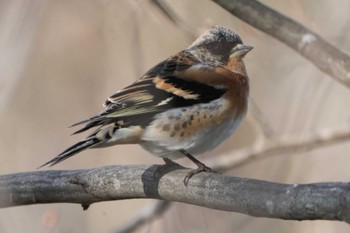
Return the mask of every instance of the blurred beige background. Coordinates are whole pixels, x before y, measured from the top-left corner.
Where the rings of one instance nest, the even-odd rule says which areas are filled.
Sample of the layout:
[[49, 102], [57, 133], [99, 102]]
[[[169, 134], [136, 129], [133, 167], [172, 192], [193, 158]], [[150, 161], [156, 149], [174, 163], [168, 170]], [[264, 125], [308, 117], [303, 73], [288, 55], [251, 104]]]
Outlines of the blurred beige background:
[[[66, 128], [71, 124], [91, 116], [101, 111], [103, 102], [107, 97], [136, 79], [156, 63], [188, 46], [199, 32], [209, 25], [217, 24], [226, 26], [238, 32], [246, 43], [256, 47], [246, 58], [246, 64], [251, 80], [251, 95], [271, 128], [273, 136], [311, 132], [321, 128], [330, 128], [349, 122], [350, 110], [349, 106], [350, 90], [323, 74], [305, 59], [278, 41], [240, 21], [210, 1], [198, 0], [167, 1], [186, 24], [180, 27], [171, 22], [148, 0], [117, 1], [107, 0], [96, 1], [90, 0], [37, 0], [33, 1], [21, 0], [10, 1], [0, 0], [0, 174], [33, 171], [39, 166], [85, 135], [69, 136], [74, 130]], [[94, 204], [85, 212], [79, 205], [67, 204], [39, 205], [0, 209], [0, 233], [58, 232], [63, 233], [113, 232], [134, 216], [139, 209], [154, 201], [150, 200], [127, 200]], [[141, 228], [137, 232], [235, 232], [239, 233], [260, 232], [349, 232], [349, 226], [344, 223], [325, 221], [307, 221], [301, 222], [259, 218], [213, 210], [176, 203], [159, 219]], [[231, 175], [288, 183], [304, 183], [328, 181], [349, 181], [350, 143], [342, 143], [309, 152], [263, 159], [232, 170]], [[350, 26], [350, 1], [302, 0], [279, 1], [266, 0], [262, 2], [305, 25], [350, 55]], [[114, 164], [163, 163], [136, 145], [126, 145], [103, 149], [86, 151], [50, 169], [82, 169]], [[227, 153], [251, 145], [256, 139], [256, 131], [253, 118], [249, 117], [234, 136], [218, 149], [206, 156]], [[187, 32], [188, 28], [193, 28], [192, 34]], [[183, 165], [187, 160], [179, 160]]]

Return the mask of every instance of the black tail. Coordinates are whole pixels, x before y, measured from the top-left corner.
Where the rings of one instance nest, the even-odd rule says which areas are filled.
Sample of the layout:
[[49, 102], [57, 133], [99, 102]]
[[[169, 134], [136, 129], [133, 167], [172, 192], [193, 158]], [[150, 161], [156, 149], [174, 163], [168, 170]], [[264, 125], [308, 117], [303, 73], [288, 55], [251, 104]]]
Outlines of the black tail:
[[45, 166], [49, 165], [50, 167], [56, 164], [61, 162], [66, 159], [82, 151], [98, 144], [102, 141], [100, 140], [94, 136], [91, 136], [87, 138], [81, 141], [80, 141], [67, 149], [51, 160], [47, 162], [39, 167], [37, 168], [41, 168]]

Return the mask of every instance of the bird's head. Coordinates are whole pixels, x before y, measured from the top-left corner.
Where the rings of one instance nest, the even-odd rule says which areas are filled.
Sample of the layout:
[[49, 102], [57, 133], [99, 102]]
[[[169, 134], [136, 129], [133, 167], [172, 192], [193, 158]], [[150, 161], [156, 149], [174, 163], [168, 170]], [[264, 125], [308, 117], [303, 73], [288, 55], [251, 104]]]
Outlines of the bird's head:
[[248, 45], [244, 45], [239, 35], [231, 30], [227, 28], [220, 26], [214, 26], [206, 31], [193, 42], [186, 50], [195, 56], [200, 60], [205, 63], [207, 62], [212, 64], [219, 65], [226, 65], [230, 59], [241, 60], [253, 47]]

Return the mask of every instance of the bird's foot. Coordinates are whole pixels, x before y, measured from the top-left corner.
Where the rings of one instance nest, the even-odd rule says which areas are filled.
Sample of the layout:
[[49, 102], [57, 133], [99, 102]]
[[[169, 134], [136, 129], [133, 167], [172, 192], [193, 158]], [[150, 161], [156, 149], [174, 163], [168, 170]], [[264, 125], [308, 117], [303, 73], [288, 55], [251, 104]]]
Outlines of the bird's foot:
[[185, 186], [187, 186], [188, 182], [193, 175], [203, 172], [217, 173], [218, 172], [213, 169], [209, 167], [202, 163], [196, 165], [199, 167], [196, 169], [194, 169], [188, 172], [184, 179], [184, 181], [183, 181]]

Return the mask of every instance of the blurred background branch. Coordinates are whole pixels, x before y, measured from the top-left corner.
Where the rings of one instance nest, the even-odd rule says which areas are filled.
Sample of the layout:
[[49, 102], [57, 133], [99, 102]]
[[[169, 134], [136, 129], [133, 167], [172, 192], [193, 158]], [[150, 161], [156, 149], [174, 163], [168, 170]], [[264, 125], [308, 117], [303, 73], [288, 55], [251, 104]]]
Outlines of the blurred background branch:
[[183, 30], [188, 35], [189, 35], [191, 40], [193, 40], [197, 38], [200, 34], [201, 33], [198, 29], [193, 27], [180, 17], [174, 10], [172, 6], [165, 1], [161, 0], [150, 0], [150, 2], [156, 6], [163, 15], [171, 22]]
[[328, 74], [334, 79], [350, 88], [350, 57], [346, 54], [328, 42], [318, 35], [302, 25], [259, 2], [254, 0], [212, 0], [231, 13], [245, 22], [277, 39], [290, 47], [306, 58], [322, 71]]
[[153, 221], [161, 216], [170, 207], [172, 202], [161, 200], [157, 200], [157, 201], [144, 207], [127, 223], [122, 226], [116, 231], [114, 232], [119, 233], [130, 233], [134, 232], [140, 228], [144, 225]]
[[272, 139], [266, 139], [257, 140], [257, 142], [250, 147], [235, 151], [228, 156], [223, 155], [206, 161], [207, 165], [221, 171], [226, 171], [259, 159], [275, 156], [297, 155], [301, 152], [309, 151], [314, 149], [318, 149], [335, 144], [350, 141], [350, 125], [345, 125], [328, 129], [319, 130], [315, 132], [302, 133], [294, 135], [281, 135]]

